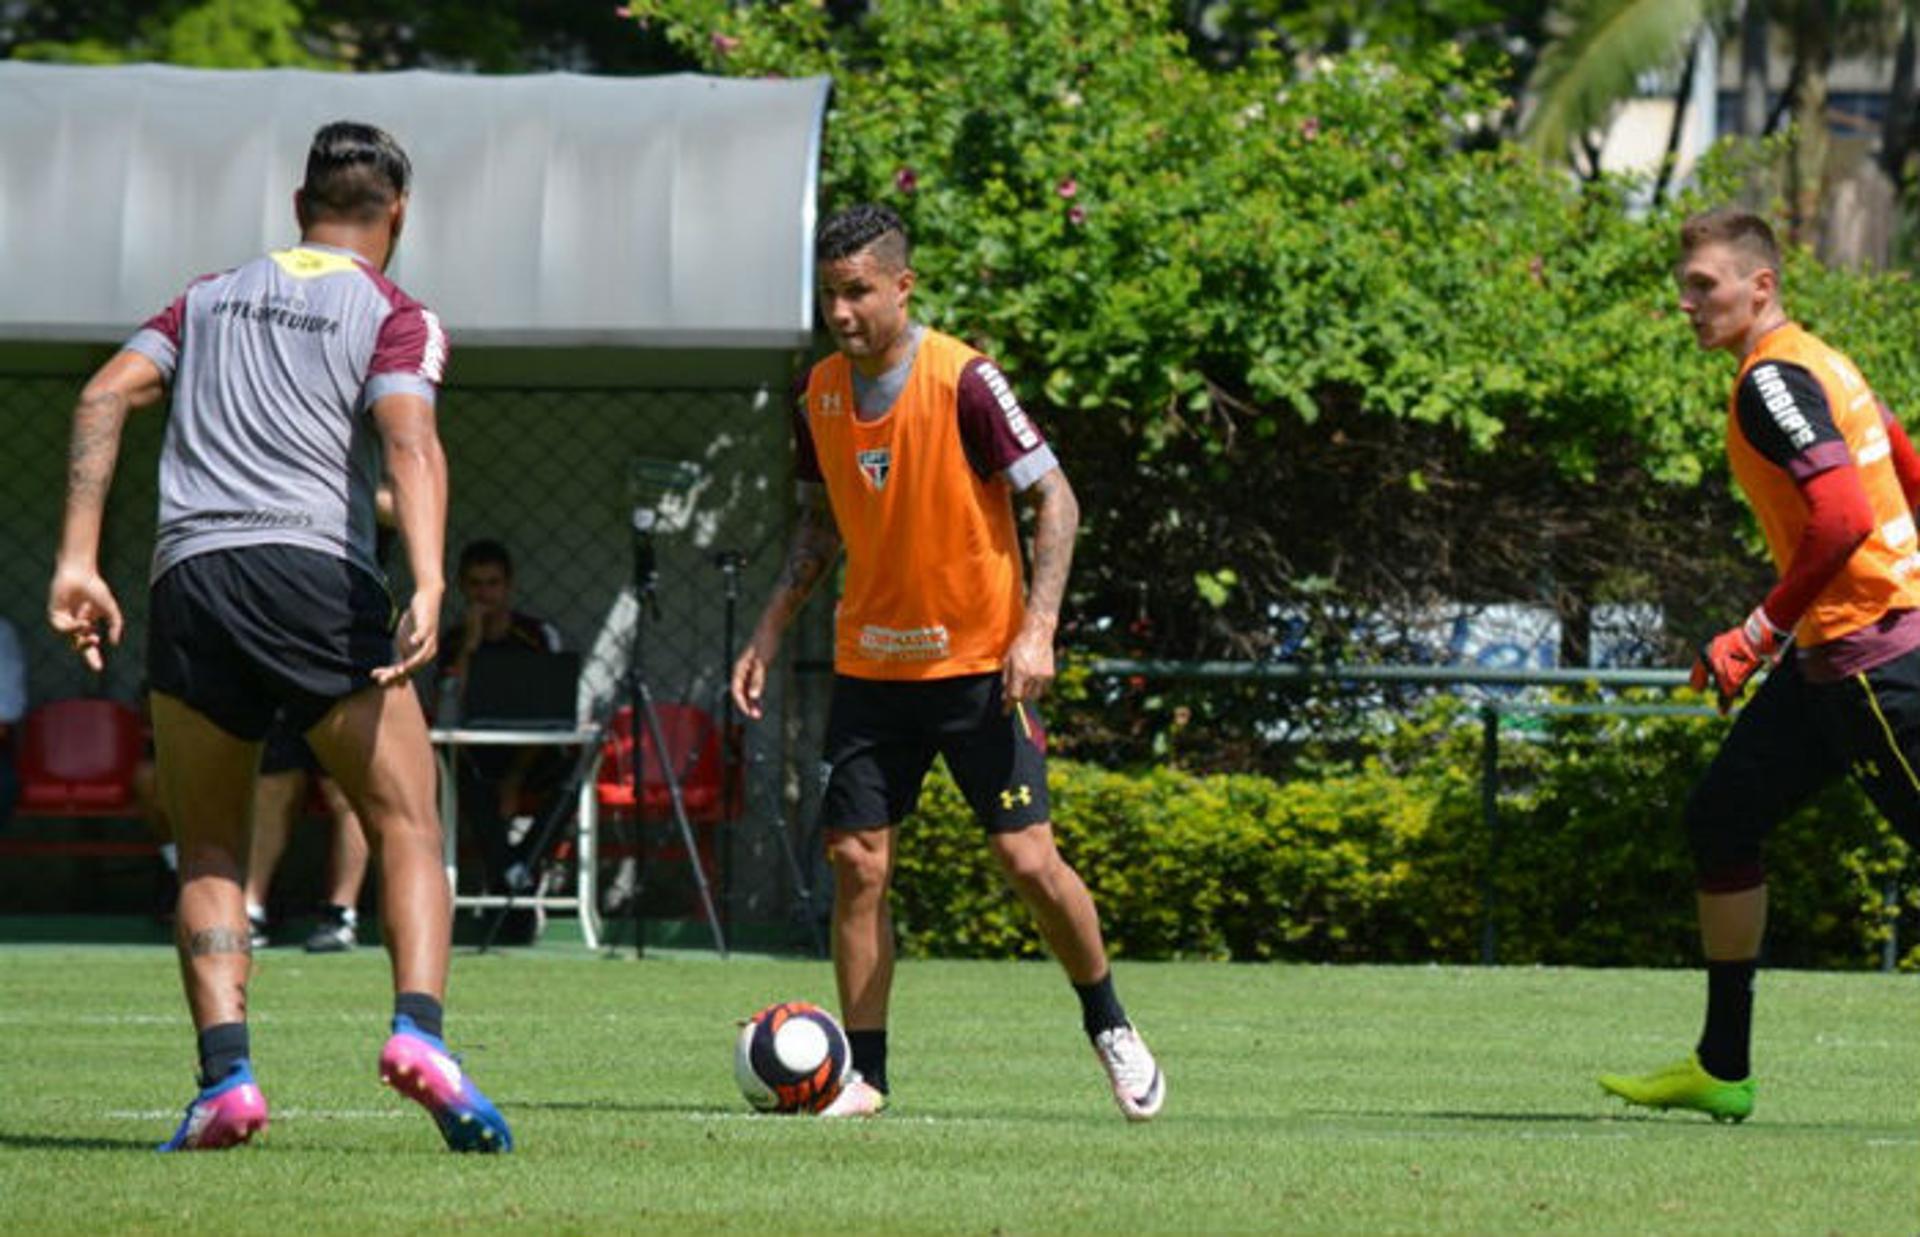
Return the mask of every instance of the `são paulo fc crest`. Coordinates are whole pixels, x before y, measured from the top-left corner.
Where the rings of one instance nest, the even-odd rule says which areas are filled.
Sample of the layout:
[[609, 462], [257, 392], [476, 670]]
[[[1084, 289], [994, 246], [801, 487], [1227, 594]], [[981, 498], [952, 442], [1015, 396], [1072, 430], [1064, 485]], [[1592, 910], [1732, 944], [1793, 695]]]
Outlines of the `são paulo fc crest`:
[[890, 471], [891, 457], [890, 447], [858, 451], [856, 459], [861, 470], [876, 491], [884, 489]]

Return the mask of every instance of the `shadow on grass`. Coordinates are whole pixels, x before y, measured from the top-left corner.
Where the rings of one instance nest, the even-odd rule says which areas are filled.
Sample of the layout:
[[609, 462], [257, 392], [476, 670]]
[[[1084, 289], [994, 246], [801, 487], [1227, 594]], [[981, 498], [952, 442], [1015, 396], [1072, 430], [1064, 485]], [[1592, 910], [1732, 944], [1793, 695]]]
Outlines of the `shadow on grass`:
[[60, 1135], [18, 1133], [0, 1130], [0, 1149], [15, 1150], [77, 1150], [118, 1151], [135, 1150], [153, 1152], [158, 1143], [154, 1140], [136, 1140], [120, 1138], [64, 1136]]
[[1744, 1129], [1751, 1136], [1757, 1131], [1802, 1133], [1811, 1131], [1911, 1139], [1916, 1135], [1913, 1126], [1766, 1120], [1749, 1123], [1719, 1123], [1699, 1114], [1622, 1110], [1595, 1112], [1537, 1112], [1517, 1111], [1321, 1109], [1302, 1110], [1308, 1115], [1319, 1118], [1350, 1118], [1368, 1120], [1467, 1122], [1522, 1125], [1537, 1124], [1571, 1124], [1656, 1129]]
[[644, 1114], [678, 1114], [717, 1115], [727, 1111], [710, 1104], [671, 1101], [629, 1102], [599, 1099], [572, 1101], [500, 1101], [500, 1108], [511, 1111], [543, 1111], [577, 1113]]
[[1607, 1115], [1590, 1112], [1549, 1112], [1434, 1110], [1430, 1111], [1333, 1109], [1303, 1109], [1306, 1115], [1317, 1117], [1340, 1117], [1372, 1119], [1454, 1121], [1527, 1124], [1541, 1123], [1584, 1124], [1598, 1124], [1610, 1119]]

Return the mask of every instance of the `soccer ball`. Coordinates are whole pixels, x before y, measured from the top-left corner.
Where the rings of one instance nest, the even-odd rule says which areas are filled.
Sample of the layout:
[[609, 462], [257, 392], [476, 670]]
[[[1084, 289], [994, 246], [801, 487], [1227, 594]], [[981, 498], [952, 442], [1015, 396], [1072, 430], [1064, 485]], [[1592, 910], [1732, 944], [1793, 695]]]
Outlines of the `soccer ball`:
[[744, 1096], [757, 1110], [782, 1113], [819, 1112], [837, 1097], [846, 1078], [850, 1056], [848, 1041], [838, 1022], [825, 1010], [808, 1002], [792, 1001], [769, 1005], [743, 1023], [735, 1051], [735, 1077]]

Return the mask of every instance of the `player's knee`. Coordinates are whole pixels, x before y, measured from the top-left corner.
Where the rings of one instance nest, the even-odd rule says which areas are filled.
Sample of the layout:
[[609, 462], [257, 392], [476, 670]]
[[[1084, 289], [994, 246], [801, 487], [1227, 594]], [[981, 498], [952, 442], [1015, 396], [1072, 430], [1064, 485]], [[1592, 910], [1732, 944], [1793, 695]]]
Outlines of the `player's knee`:
[[1019, 890], [1043, 893], [1052, 888], [1063, 865], [1059, 852], [1049, 841], [1045, 843], [1024, 833], [998, 835], [995, 839], [993, 850], [1007, 880]]
[[827, 854], [835, 876], [836, 888], [844, 894], [854, 895], [880, 892], [886, 887], [888, 872], [888, 857], [885, 849], [875, 844], [875, 837], [864, 832], [845, 832], [829, 836]]
[[1697, 787], [1688, 800], [1684, 820], [1692, 857], [1697, 889], [1706, 893], [1739, 893], [1766, 883], [1759, 835], [1737, 811], [1729, 809], [1723, 798]]

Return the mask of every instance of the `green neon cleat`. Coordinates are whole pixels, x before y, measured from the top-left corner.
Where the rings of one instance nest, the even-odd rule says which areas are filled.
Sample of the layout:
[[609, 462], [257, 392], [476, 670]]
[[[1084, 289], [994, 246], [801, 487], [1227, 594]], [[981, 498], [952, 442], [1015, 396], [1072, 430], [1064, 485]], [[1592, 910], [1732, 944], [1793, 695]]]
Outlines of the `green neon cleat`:
[[1622, 1098], [1629, 1104], [1659, 1109], [1686, 1109], [1707, 1113], [1717, 1122], [1741, 1122], [1752, 1113], [1755, 1101], [1756, 1085], [1751, 1077], [1735, 1082], [1722, 1081], [1705, 1071], [1695, 1054], [1686, 1059], [1650, 1073], [1639, 1075], [1604, 1074], [1597, 1080], [1604, 1091]]

